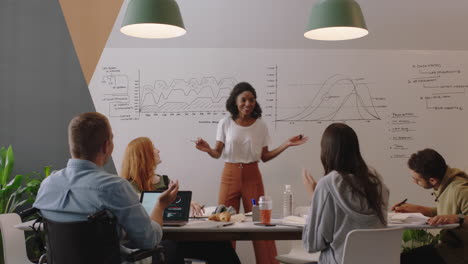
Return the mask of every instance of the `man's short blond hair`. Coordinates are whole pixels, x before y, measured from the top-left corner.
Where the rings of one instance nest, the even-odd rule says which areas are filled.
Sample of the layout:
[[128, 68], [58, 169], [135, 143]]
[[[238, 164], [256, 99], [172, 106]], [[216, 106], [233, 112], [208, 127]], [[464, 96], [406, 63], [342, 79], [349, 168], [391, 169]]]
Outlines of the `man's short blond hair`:
[[111, 136], [111, 130], [108, 118], [97, 112], [87, 112], [74, 117], [70, 122], [68, 128], [68, 135], [70, 152], [73, 157], [93, 161], [97, 156], [97, 155], [106, 142]]

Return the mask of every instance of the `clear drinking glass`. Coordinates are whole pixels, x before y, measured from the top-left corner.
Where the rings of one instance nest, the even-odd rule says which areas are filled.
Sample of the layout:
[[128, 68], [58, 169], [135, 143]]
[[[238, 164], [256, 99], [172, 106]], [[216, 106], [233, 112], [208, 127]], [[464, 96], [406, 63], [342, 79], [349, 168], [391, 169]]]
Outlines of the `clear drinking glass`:
[[271, 223], [271, 219], [272, 207], [273, 205], [271, 196], [261, 196], [259, 200], [260, 218], [260, 220], [262, 224], [269, 224]]

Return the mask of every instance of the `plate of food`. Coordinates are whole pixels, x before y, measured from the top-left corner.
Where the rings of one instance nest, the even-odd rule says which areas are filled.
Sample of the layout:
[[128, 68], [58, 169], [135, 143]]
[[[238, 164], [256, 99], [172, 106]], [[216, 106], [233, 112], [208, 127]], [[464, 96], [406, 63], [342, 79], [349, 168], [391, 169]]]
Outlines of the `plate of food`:
[[230, 214], [232, 213], [225, 211], [227, 212], [216, 213], [218, 214], [212, 214], [212, 215], [208, 217], [208, 220], [220, 222], [230, 222], [234, 223], [237, 222], [241, 222], [245, 220], [246, 218], [247, 217], [243, 214]]

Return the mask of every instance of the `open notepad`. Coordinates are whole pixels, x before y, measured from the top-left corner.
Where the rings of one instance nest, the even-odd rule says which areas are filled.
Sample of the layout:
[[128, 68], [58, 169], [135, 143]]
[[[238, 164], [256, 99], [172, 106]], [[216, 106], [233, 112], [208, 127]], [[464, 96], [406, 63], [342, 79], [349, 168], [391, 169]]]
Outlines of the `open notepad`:
[[306, 222], [306, 217], [292, 216], [288, 216], [284, 218], [283, 218], [281, 222], [282, 225], [298, 226], [301, 227], [305, 226]]
[[388, 222], [391, 224], [407, 224], [422, 225], [426, 224], [429, 218], [420, 213], [388, 213]]

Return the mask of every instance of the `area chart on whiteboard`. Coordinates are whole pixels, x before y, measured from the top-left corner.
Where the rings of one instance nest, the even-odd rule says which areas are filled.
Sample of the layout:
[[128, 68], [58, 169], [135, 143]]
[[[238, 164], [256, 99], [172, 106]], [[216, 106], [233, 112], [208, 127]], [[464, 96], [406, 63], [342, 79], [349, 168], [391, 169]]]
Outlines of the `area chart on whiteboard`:
[[317, 91], [301, 106], [284, 105], [280, 96], [277, 105], [277, 122], [323, 121], [343, 121], [362, 120], [369, 121], [381, 119], [377, 109], [386, 106], [376, 102], [382, 98], [374, 98], [371, 93], [371, 88], [372, 84], [367, 82], [365, 78], [354, 78], [340, 74], [335, 74], [326, 79], [322, 82], [311, 82], [289, 83], [285, 85], [288, 90], [293, 90], [297, 91], [298, 96], [302, 96], [310, 91]]

